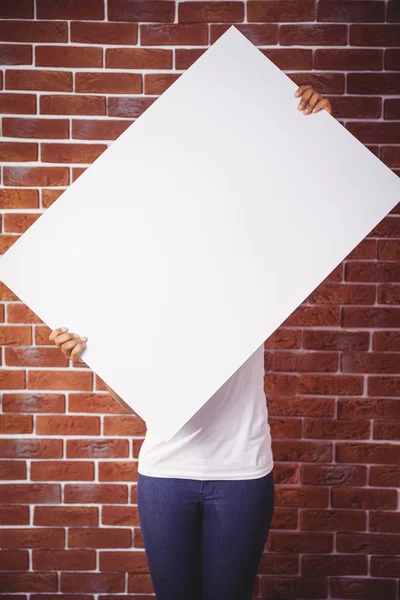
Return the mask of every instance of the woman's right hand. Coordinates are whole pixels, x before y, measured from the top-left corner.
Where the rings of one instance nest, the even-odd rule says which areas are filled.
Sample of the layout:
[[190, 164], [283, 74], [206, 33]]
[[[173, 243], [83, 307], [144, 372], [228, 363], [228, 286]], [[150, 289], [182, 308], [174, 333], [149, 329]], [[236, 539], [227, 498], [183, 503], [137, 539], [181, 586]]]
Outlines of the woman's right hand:
[[87, 337], [81, 337], [77, 334], [71, 333], [64, 327], [53, 330], [49, 336], [49, 341], [54, 341], [57, 346], [68, 359], [74, 362], [80, 363], [84, 363], [81, 357], [81, 353], [86, 346]]

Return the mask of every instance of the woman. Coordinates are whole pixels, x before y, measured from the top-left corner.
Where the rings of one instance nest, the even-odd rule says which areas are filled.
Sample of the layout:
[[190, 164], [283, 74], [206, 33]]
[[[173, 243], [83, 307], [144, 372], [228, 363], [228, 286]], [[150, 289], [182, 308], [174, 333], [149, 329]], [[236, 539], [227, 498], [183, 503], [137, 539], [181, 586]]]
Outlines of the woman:
[[[264, 389], [264, 345], [262, 345], [202, 407], [169, 442], [164, 442], [148, 429], [139, 454], [137, 502], [144, 545], [157, 600], [250, 600], [261, 556], [267, 539], [274, 508], [274, 481], [270, 431]], [[71, 333], [65, 328], [53, 330], [49, 337], [71, 361], [83, 363], [81, 355], [88, 339]], [[307, 114], [325, 109], [332, 115], [331, 104], [309, 85], [298, 87], [295, 95], [300, 98], [298, 109]], [[124, 407], [132, 410], [112, 389], [107, 386], [112, 397]]]

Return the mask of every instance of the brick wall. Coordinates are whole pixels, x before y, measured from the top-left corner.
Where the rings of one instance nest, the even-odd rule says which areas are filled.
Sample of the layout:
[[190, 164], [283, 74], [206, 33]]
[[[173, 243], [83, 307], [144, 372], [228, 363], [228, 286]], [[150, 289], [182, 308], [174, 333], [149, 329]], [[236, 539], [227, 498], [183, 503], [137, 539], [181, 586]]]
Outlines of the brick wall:
[[[4, 0], [0, 4], [0, 97], [1, 127], [0, 252], [4, 252], [94, 159], [233, 23], [298, 84], [309, 82], [330, 98], [337, 118], [391, 168], [400, 170], [400, 4], [398, 0], [273, 0], [220, 2], [107, 0], [35, 0]], [[399, 599], [400, 561], [400, 519], [398, 492], [400, 485], [400, 208], [396, 209], [379, 225], [266, 343], [265, 378], [275, 461], [276, 507], [266, 552], [260, 564], [253, 598], [318, 599]], [[0, 325], [2, 401], [0, 451], [0, 596], [9, 599], [72, 598], [113, 600], [124, 592], [142, 600], [153, 598], [135, 503], [138, 452], [144, 435], [143, 421], [120, 410], [104, 391], [103, 383], [85, 366], [71, 366], [48, 340], [49, 329], [1, 283]]]

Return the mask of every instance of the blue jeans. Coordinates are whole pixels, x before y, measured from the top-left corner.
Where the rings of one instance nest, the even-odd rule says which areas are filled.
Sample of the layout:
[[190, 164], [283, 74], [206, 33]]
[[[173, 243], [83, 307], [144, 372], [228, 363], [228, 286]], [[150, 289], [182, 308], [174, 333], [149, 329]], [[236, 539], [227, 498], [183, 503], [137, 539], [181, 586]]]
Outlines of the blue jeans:
[[205, 480], [153, 477], [138, 474], [137, 502], [143, 540], [151, 577], [157, 600], [251, 600], [260, 558], [265, 546], [274, 508], [274, 476], [272, 472], [258, 479], [242, 480]]

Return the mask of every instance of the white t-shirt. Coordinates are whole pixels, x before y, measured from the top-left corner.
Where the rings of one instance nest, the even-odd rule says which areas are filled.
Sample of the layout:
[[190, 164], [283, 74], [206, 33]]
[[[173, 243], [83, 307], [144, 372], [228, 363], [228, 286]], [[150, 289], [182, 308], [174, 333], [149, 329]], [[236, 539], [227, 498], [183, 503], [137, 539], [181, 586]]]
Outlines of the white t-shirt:
[[168, 442], [162, 441], [149, 427], [139, 453], [138, 472], [144, 475], [160, 477], [209, 480], [246, 479], [257, 479], [267, 474], [273, 469], [273, 459], [266, 398], [264, 391], [264, 344], [255, 352]]

